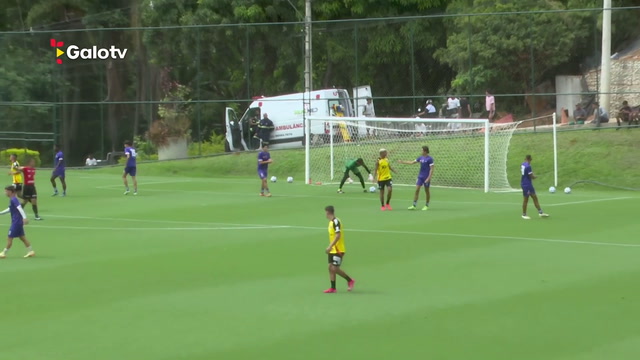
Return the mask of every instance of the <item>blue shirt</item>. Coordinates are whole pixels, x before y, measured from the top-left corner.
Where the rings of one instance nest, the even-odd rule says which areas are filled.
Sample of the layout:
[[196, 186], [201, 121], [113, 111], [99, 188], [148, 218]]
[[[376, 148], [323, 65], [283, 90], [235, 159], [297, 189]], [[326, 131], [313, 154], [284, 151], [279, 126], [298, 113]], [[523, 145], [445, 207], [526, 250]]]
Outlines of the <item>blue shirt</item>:
[[530, 163], [525, 161], [521, 165], [521, 186], [532, 186], [532, 181], [530, 175], [534, 174], [533, 173]]
[[416, 162], [420, 163], [420, 169], [418, 177], [421, 178], [428, 178], [430, 174], [431, 170], [431, 168], [434, 164], [433, 159], [431, 156], [421, 156], [415, 160]]
[[63, 153], [62, 151], [58, 151], [55, 156], [55, 160], [56, 168], [60, 169], [64, 169], [64, 158]]
[[124, 151], [127, 156], [128, 154], [128, 157], [126, 165], [128, 167], [136, 167], [136, 159], [137, 155], [136, 150], [132, 147], [125, 147]]
[[262, 161], [266, 161], [270, 160], [270, 153], [268, 152], [263, 152], [261, 151], [258, 155], [258, 170], [267, 171], [268, 169], [268, 165], [267, 163], [263, 164], [259, 163]]
[[12, 225], [18, 225], [22, 226], [23, 224], [23, 219], [22, 215], [20, 211], [21, 206], [19, 201], [17, 197], [12, 197], [11, 199], [10, 197], [9, 208], [11, 216], [11, 221]]

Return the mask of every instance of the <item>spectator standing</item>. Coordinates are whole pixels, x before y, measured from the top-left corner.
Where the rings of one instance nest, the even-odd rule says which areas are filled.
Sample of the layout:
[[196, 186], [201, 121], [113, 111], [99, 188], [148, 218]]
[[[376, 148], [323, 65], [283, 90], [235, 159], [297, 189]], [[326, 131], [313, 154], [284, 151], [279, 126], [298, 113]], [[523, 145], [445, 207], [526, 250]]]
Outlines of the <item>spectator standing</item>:
[[89, 154], [89, 155], [86, 160], [86, 166], [97, 166], [98, 162], [97, 161], [93, 155], [94, 154]]
[[268, 145], [270, 139], [271, 133], [274, 129], [274, 124], [269, 118], [267, 113], [264, 113], [263, 116], [258, 125], [258, 137], [261, 141], [261, 146]]
[[581, 104], [576, 104], [575, 109], [573, 115], [576, 124], [584, 124], [588, 116], [588, 115], [587, 111], [583, 109]]
[[[375, 110], [372, 103], [372, 98], [367, 96], [366, 103], [364, 106], [362, 115], [367, 118], [371, 118], [375, 117]], [[367, 136], [376, 136], [375, 126], [375, 122], [366, 121], [365, 124], [366, 126]], [[370, 132], [370, 128], [371, 126], [371, 130]]]
[[450, 96], [447, 100], [447, 116], [450, 117], [454, 115], [458, 115], [459, 113], [459, 109], [461, 104], [459, 99], [458, 98], [454, 96]]
[[259, 148], [258, 127], [258, 121], [256, 117], [252, 116], [249, 121], [250, 141], [250, 147], [252, 150], [257, 149]]
[[470, 103], [467, 97], [462, 97], [460, 101], [460, 105], [459, 118], [466, 119], [471, 118], [471, 116], [472, 112]]
[[486, 110], [488, 114], [488, 119], [492, 122], [495, 118], [495, 114], [496, 108], [495, 99], [492, 93], [488, 90], [486, 90], [485, 95], [486, 95], [485, 100]]

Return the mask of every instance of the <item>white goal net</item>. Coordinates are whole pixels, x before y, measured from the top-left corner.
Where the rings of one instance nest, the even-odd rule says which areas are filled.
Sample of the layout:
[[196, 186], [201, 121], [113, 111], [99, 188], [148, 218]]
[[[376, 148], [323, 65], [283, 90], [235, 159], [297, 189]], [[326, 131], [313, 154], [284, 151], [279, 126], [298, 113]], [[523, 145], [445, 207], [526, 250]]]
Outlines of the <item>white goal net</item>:
[[[362, 157], [367, 167], [372, 171], [381, 148], [388, 150], [388, 156], [396, 172], [393, 176], [394, 185], [415, 185], [419, 165], [399, 165], [398, 160], [413, 161], [420, 156], [424, 145], [428, 146], [435, 165], [432, 186], [482, 189], [486, 191], [500, 191], [511, 190], [507, 177], [507, 156], [510, 140], [518, 123], [498, 124], [490, 124], [487, 120], [475, 119], [365, 118], [327, 117], [314, 117], [309, 119], [310, 123], [305, 158], [306, 179], [308, 183], [337, 184], [341, 181], [348, 161]], [[360, 168], [363, 175], [368, 178], [365, 168]], [[354, 183], [359, 185], [359, 181], [353, 177]]]

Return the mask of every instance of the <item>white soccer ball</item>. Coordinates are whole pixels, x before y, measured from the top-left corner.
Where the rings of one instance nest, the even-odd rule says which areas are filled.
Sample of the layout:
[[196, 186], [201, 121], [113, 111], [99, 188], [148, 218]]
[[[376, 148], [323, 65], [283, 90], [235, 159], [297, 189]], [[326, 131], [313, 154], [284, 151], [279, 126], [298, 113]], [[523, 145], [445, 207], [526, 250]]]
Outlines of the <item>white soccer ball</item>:
[[376, 187], [372, 186], [369, 188], [370, 193], [371, 192], [372, 193], [376, 192]]
[[564, 190], [565, 195], [566, 194], [570, 194], [571, 193], [571, 189], [570, 187], [566, 187]]
[[348, 183], [351, 184], [354, 182], [353, 179], [349, 178], [348, 179]]
[[277, 180], [276, 176], [272, 176], [270, 180], [275, 183]]
[[293, 177], [288, 177], [287, 180], [288, 183], [292, 183], [293, 181]]
[[550, 194], [551, 193], [555, 193], [556, 192], [556, 188], [553, 186], [552, 185], [549, 189]]

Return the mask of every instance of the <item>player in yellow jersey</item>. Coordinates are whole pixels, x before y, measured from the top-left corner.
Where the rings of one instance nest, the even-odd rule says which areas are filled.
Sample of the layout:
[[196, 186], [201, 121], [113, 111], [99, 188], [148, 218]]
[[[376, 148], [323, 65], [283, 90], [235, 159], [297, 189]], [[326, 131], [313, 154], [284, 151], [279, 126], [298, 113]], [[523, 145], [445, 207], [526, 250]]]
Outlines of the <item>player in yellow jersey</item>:
[[[380, 194], [381, 210], [383, 211], [388, 210], [392, 210], [390, 203], [391, 198], [392, 194], [392, 177], [391, 173], [396, 171], [391, 167], [390, 162], [387, 156], [388, 154], [387, 149], [379, 149], [380, 156], [376, 163], [374, 170], [373, 176], [375, 181], [377, 179], [378, 186]], [[388, 187], [388, 191], [386, 200], [385, 204], [384, 196], [386, 187]]]
[[20, 170], [20, 165], [17, 159], [17, 155], [11, 153], [10, 158], [11, 166], [11, 170], [9, 173], [13, 179], [13, 184], [16, 190], [18, 198], [22, 198], [22, 194], [23, 182], [22, 174]]
[[344, 233], [340, 220], [335, 217], [335, 210], [333, 206], [326, 206], [325, 209], [326, 216], [329, 221], [328, 229], [330, 245], [327, 247], [326, 252], [328, 255], [328, 266], [330, 277], [331, 287], [323, 292], [326, 293], [336, 293], [336, 273], [346, 280], [348, 284], [348, 291], [351, 291], [356, 281], [351, 278], [340, 268], [345, 254]]

